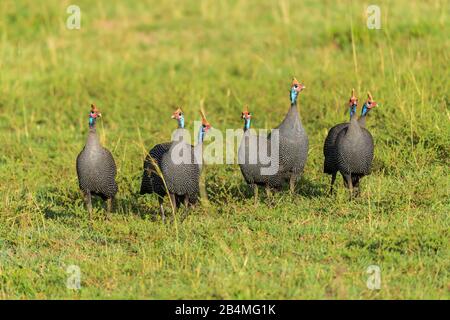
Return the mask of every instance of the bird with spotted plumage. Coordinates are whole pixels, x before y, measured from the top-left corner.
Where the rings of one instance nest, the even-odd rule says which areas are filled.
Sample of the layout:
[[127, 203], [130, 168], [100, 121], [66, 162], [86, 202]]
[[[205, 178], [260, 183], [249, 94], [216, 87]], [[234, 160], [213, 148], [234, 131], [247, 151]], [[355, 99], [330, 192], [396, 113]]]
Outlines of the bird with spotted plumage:
[[[330, 194], [334, 193], [333, 192], [333, 188], [338, 171], [337, 158], [336, 139], [339, 133], [344, 129], [348, 127], [349, 122], [344, 122], [346, 123], [341, 123], [334, 126], [329, 130], [323, 146], [324, 162], [324, 173], [332, 175], [331, 179]], [[355, 116], [357, 108], [358, 100], [355, 95], [355, 91], [353, 88], [351, 97], [348, 104], [349, 108], [350, 120]]]
[[267, 191], [271, 188], [280, 188], [283, 182], [282, 175], [278, 174], [278, 170], [275, 174], [264, 174], [263, 168], [268, 169], [274, 160], [279, 161], [276, 159], [272, 159], [271, 144], [272, 140], [268, 138], [268, 135], [255, 134], [251, 128], [252, 115], [249, 111], [247, 105], [245, 105], [240, 117], [244, 120], [243, 136], [238, 149], [238, 161], [240, 169], [245, 181], [253, 190], [255, 204], [258, 200], [258, 187], [260, 186], [265, 187]]
[[76, 161], [76, 167], [79, 184], [79, 186], [83, 193], [86, 206], [89, 213], [89, 218], [91, 218], [92, 212], [92, 196], [98, 196], [107, 202], [107, 213], [109, 218], [112, 210], [112, 204], [115, 196], [118, 191], [118, 187], [115, 179], [117, 171], [114, 159], [110, 151], [102, 146], [96, 131], [96, 120], [102, 117], [101, 113], [93, 103], [89, 115], [89, 130], [87, 140], [83, 149], [79, 154]]
[[359, 194], [359, 187], [360, 179], [366, 175], [370, 174], [374, 153], [374, 146], [372, 134], [365, 128], [365, 119], [370, 110], [377, 106], [377, 103], [373, 100], [372, 95], [368, 92], [368, 100], [363, 104], [361, 116], [358, 120], [353, 114], [348, 125], [338, 132], [336, 139], [336, 163], [338, 171], [342, 174], [346, 187], [351, 191], [351, 196]]
[[[308, 138], [306, 132], [303, 127], [298, 113], [297, 104], [298, 95], [305, 87], [294, 78], [291, 85], [290, 94], [291, 106], [282, 123], [267, 136], [253, 134], [250, 129], [250, 125], [252, 116], [247, 107], [242, 111], [241, 116], [244, 121], [244, 134], [238, 150], [238, 161], [242, 173], [246, 182], [252, 187], [254, 194], [255, 202], [257, 201], [258, 191], [258, 186], [264, 186], [269, 194], [271, 189], [281, 189], [284, 182], [289, 181], [290, 190], [293, 194], [295, 187], [295, 183], [299, 175], [303, 172], [308, 153]], [[276, 172], [262, 170], [271, 166], [275, 160], [278, 167]], [[277, 136], [274, 136], [274, 132], [277, 132]], [[271, 160], [267, 161], [266, 157]], [[265, 148], [261, 148], [264, 144]]]
[[185, 128], [184, 112], [179, 108], [172, 114], [172, 118], [177, 121], [178, 127], [172, 136], [172, 141], [155, 145], [149, 152], [144, 161], [142, 181], [140, 191], [140, 195], [156, 193], [158, 198], [161, 216], [163, 221], [165, 221], [165, 215], [163, 205], [163, 198], [168, 194], [175, 212], [182, 203], [186, 208], [196, 203], [200, 195], [200, 176], [202, 168], [202, 148], [204, 139], [211, 126], [207, 120], [203, 111], [200, 111], [202, 119], [201, 125], [199, 131], [198, 143], [194, 146], [184, 141], [185, 137], [189, 137], [189, 134]]
[[279, 172], [278, 174], [281, 180], [289, 181], [289, 188], [292, 194], [295, 190], [295, 185], [297, 180], [304, 170], [307, 159], [309, 147], [309, 142], [307, 134], [302, 124], [298, 109], [298, 96], [306, 87], [295, 78], [293, 79], [290, 90], [290, 107], [281, 124], [277, 128], [279, 135]]

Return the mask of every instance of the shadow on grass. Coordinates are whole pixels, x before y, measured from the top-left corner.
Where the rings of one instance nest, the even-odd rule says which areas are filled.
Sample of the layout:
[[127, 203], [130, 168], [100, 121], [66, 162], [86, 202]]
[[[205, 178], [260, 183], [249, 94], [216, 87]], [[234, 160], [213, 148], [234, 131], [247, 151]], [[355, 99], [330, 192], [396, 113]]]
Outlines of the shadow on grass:
[[[225, 205], [230, 202], [230, 200], [240, 203], [246, 200], [254, 198], [254, 189], [243, 180], [238, 183], [234, 183], [228, 186], [225, 181], [215, 181], [212, 183], [207, 183], [206, 188], [209, 201], [214, 204], [219, 205]], [[328, 184], [318, 183], [303, 177], [296, 183], [295, 194], [309, 198], [313, 198], [327, 195]], [[289, 193], [289, 186], [286, 182], [281, 188], [277, 189], [271, 188], [271, 193]], [[267, 195], [266, 197], [265, 187], [259, 185], [258, 190], [258, 197], [262, 202], [266, 201]]]
[[125, 215], [136, 215], [142, 218], [142, 219], [149, 218], [153, 221], [157, 221], [159, 214], [159, 207], [154, 204], [150, 204], [148, 200], [154, 197], [156, 200], [156, 196], [151, 195], [130, 194], [123, 198], [119, 196], [115, 201], [114, 205], [115, 213]]
[[[137, 193], [135, 194], [131, 194], [127, 197], [118, 199], [117, 202], [117, 210], [124, 215], [128, 215], [133, 214], [138, 216], [143, 219], [149, 219], [154, 222], [163, 221], [160, 212], [158, 198], [157, 194], [148, 194], [142, 195]], [[167, 195], [164, 199], [164, 209], [165, 215], [168, 220], [172, 218], [172, 209]], [[178, 208], [176, 215], [177, 214], [179, 218], [181, 215], [185, 215], [185, 208], [183, 204]]]
[[244, 181], [237, 183], [227, 184], [226, 181], [216, 179], [210, 183], [206, 182], [206, 192], [208, 199], [209, 203], [219, 206], [223, 206], [232, 201], [239, 203], [248, 198], [253, 197], [253, 191], [251, 187], [247, 185]]
[[65, 189], [59, 189], [56, 187], [41, 187], [36, 193], [35, 199], [39, 207], [42, 211], [46, 219], [71, 219], [79, 216], [76, 212], [80, 210], [80, 206], [83, 202], [79, 193], [75, 192], [69, 192]]
[[327, 184], [321, 183], [317, 183], [313, 181], [302, 176], [296, 184], [295, 193], [303, 196], [309, 198], [321, 197], [322, 196], [327, 195], [327, 191], [329, 187]]
[[[46, 219], [77, 219], [88, 215], [81, 191], [74, 191], [68, 188], [60, 188], [50, 186], [40, 188], [36, 194], [36, 200]], [[225, 206], [229, 205], [231, 201], [237, 204], [243, 203], [254, 196], [252, 188], [242, 179], [232, 181], [231, 183], [222, 177], [217, 177], [206, 182], [206, 191], [209, 202], [215, 206]], [[157, 199], [156, 195], [143, 195], [130, 193], [123, 195], [119, 194], [114, 201], [112, 216], [119, 215], [125, 216], [136, 215], [143, 219], [149, 219], [152, 221], [160, 221], [161, 218]], [[296, 194], [310, 198], [323, 196], [328, 186], [314, 182], [303, 177], [296, 183]], [[92, 203], [94, 210], [94, 217], [106, 215], [106, 202], [99, 197], [93, 196]], [[172, 214], [169, 202], [167, 196], [164, 202], [166, 217], [168, 217]], [[263, 188], [259, 186], [259, 202], [265, 202], [267, 199]], [[273, 193], [289, 193], [289, 189], [286, 184], [281, 190], [272, 190]], [[184, 212], [185, 210], [183, 206], [177, 212]]]
[[69, 212], [68, 212], [65, 210], [61, 208], [62, 209], [56, 209], [52, 207], [48, 207], [43, 210], [44, 216], [47, 219], [61, 219], [59, 218], [70, 219], [78, 216], [74, 214]]
[[[70, 219], [88, 217], [88, 213], [84, 201], [83, 196], [81, 191], [70, 191], [66, 189], [59, 189], [56, 187], [41, 187], [36, 193], [36, 200], [46, 219]], [[116, 198], [113, 203], [113, 208], [112, 215], [127, 215], [131, 213], [137, 213], [139, 214], [144, 211], [138, 201], [137, 197], [132, 196], [129, 198]], [[106, 208], [106, 201], [97, 196], [92, 196], [93, 217], [107, 215]]]

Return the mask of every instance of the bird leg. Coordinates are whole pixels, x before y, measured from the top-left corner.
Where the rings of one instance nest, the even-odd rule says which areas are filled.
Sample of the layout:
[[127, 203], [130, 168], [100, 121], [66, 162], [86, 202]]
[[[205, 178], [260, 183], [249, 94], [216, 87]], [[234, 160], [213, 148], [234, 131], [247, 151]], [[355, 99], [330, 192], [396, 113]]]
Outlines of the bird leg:
[[330, 193], [331, 194], [333, 194], [333, 187], [336, 177], [336, 172], [332, 174], [331, 182]]
[[175, 194], [171, 193], [169, 193], [169, 197], [172, 205], [173, 210], [172, 211], [172, 219], [173, 219], [175, 214], [177, 210], [177, 207], [176, 198]]
[[254, 200], [255, 206], [258, 202], [258, 186], [255, 184], [253, 184], [252, 187], [254, 195]]
[[290, 192], [292, 195], [295, 191], [295, 185], [297, 178], [298, 177], [294, 174], [293, 173], [290, 177], [289, 186]]
[[269, 186], [267, 185], [265, 189], [266, 193], [266, 194], [267, 197], [271, 197], [272, 193], [271, 195], [271, 190]]
[[107, 217], [109, 221], [111, 218], [112, 206], [113, 198], [108, 198], [107, 201]]
[[348, 183], [346, 175], [342, 174], [342, 176], [344, 184], [345, 187], [348, 188]]
[[92, 199], [90, 191], [88, 191], [84, 193], [84, 198], [86, 206], [89, 216], [89, 220], [93, 219], [92, 218]]
[[353, 185], [352, 181], [351, 174], [350, 174], [346, 176], [348, 187], [350, 191], [350, 200], [352, 200], [353, 196]]
[[185, 195], [184, 196], [183, 202], [184, 204], [184, 211], [182, 217], [181, 216], [181, 221], [185, 221], [183, 220], [187, 217], [189, 209], [190, 204], [189, 199], [189, 195], [187, 194]]
[[355, 197], [358, 197], [360, 193], [359, 182], [360, 178], [358, 175], [357, 178], [356, 176], [353, 184], [353, 187], [355, 191]]
[[158, 197], [159, 204], [161, 216], [163, 223], [165, 223], [165, 216], [163, 204], [163, 199], [162, 197]]
[[176, 195], [175, 194], [176, 207], [179, 208], [183, 202], [184, 201], [184, 197]]

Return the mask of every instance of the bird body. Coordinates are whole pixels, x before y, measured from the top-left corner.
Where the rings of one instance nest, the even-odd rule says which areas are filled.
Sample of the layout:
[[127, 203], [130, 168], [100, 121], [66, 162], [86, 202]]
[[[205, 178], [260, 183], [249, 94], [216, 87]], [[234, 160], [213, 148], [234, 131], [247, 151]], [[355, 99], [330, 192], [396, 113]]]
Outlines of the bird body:
[[[341, 123], [334, 126], [329, 130], [326, 138], [324, 143], [323, 152], [325, 160], [324, 163], [324, 173], [331, 174], [335, 174], [339, 171], [337, 165], [337, 159], [336, 140], [340, 132], [348, 127], [349, 122]], [[360, 127], [365, 128], [365, 122], [366, 116], [364, 115], [357, 120]]]
[[370, 171], [373, 159], [374, 151], [374, 147], [372, 135], [370, 133], [367, 129], [361, 127], [356, 118], [353, 118], [347, 127], [340, 131], [336, 140], [336, 151], [337, 166], [345, 180], [347, 185], [350, 189], [359, 187], [359, 180], [364, 176], [370, 174]]
[[336, 149], [336, 141], [337, 137], [342, 130], [348, 127], [348, 122], [346, 123], [341, 123], [332, 127], [329, 131], [325, 140], [323, 149], [324, 157], [325, 157], [324, 164], [324, 173], [331, 174], [335, 174], [338, 172], [337, 161], [336, 156], [337, 158]]
[[295, 183], [299, 175], [303, 172], [308, 155], [309, 143], [307, 134], [302, 124], [297, 107], [297, 101], [298, 95], [305, 87], [294, 78], [292, 83], [290, 92], [291, 106], [283, 121], [276, 129], [278, 130], [279, 138], [279, 162], [280, 168], [279, 175], [281, 179], [285, 180], [289, 179], [290, 189], [294, 193]]
[[354, 89], [352, 95], [349, 101], [350, 113], [350, 122], [336, 125], [330, 129], [324, 143], [323, 151], [325, 159], [324, 162], [324, 173], [332, 175], [330, 192], [333, 192], [333, 186], [337, 172], [341, 172], [345, 185], [351, 189], [355, 188], [358, 189], [360, 178], [369, 174], [373, 158], [374, 145], [373, 144], [373, 139], [369, 131], [365, 127], [366, 116], [370, 109], [377, 105], [369, 93], [369, 99], [363, 106], [361, 115], [359, 119], [356, 118], [357, 99], [354, 95]]
[[95, 125], [94, 115], [101, 115], [94, 105], [91, 109], [96, 112], [90, 114], [90, 126], [87, 140], [84, 148], [77, 157], [76, 164], [77, 174], [80, 188], [85, 195], [85, 201], [90, 214], [92, 210], [91, 199], [91, 195], [96, 195], [107, 201], [109, 214], [111, 207], [111, 203], [118, 191], [118, 187], [116, 183], [115, 178], [117, 171], [114, 159], [110, 151], [102, 146], [97, 135]]
[[172, 142], [168, 152], [164, 153], [161, 160], [161, 170], [164, 177], [169, 192], [174, 194], [178, 197], [182, 197], [187, 196], [190, 203], [195, 203], [199, 196], [199, 182], [201, 170], [201, 164], [195, 152], [201, 145], [193, 146], [185, 142], [182, 138], [181, 140]]
[[290, 176], [292, 174], [297, 175], [303, 172], [307, 159], [309, 144], [308, 137], [305, 130], [302, 125], [298, 112], [296, 104], [291, 106], [291, 107], [282, 123], [275, 129], [279, 129], [279, 140], [280, 174]]
[[[160, 210], [164, 220], [164, 210], [162, 204], [163, 197], [168, 193], [175, 208], [175, 209], [183, 202], [185, 206], [196, 203], [200, 195], [199, 187], [202, 165], [201, 152], [203, 139], [203, 135], [195, 147], [185, 142], [183, 138], [188, 132], [184, 130], [184, 116], [179, 108], [172, 117], [178, 120], [179, 127], [173, 136], [173, 141], [156, 145], [151, 149], [144, 162], [144, 169], [140, 192], [142, 194], [150, 193], [155, 193], [159, 196]], [[204, 117], [201, 129], [204, 133], [211, 127]]]
[[[271, 151], [271, 139], [269, 139], [267, 135], [261, 135], [253, 134], [250, 130], [246, 130], [242, 138], [238, 151], [238, 162], [243, 176], [248, 185], [265, 186], [275, 188], [281, 187], [283, 180], [282, 175], [278, 173], [271, 175], [263, 173], [262, 168], [270, 168], [270, 163], [261, 162], [261, 156], [266, 156], [270, 159]], [[268, 146], [266, 150], [261, 149], [262, 145]]]
[[117, 172], [115, 163], [112, 154], [106, 149], [100, 145], [98, 138], [95, 132], [90, 132], [88, 138], [87, 142], [84, 148], [77, 157], [77, 173], [78, 175], [80, 188], [85, 192], [89, 191], [105, 200], [114, 197], [118, 190], [115, 178]]
[[[256, 202], [257, 194], [258, 186], [265, 186], [267, 190], [274, 188], [280, 189], [285, 181], [290, 181], [290, 190], [293, 192], [295, 181], [299, 174], [303, 172], [308, 153], [308, 137], [302, 125], [297, 108], [297, 96], [305, 87], [294, 78], [291, 88], [291, 106], [280, 125], [273, 130], [269, 135], [259, 135], [252, 133], [250, 129], [251, 115], [246, 106], [242, 114], [244, 121], [244, 133], [238, 151], [238, 161], [243, 176], [246, 182], [253, 187]], [[277, 168], [273, 169], [276, 164]]]
[[167, 193], [165, 189], [164, 183], [159, 173], [157, 168], [161, 168], [163, 155], [169, 151], [172, 142], [167, 142], [165, 143], [157, 144], [150, 150], [146, 157], [144, 161], [143, 170], [144, 170], [140, 190], [140, 194], [147, 194], [156, 193], [159, 197], [164, 197]]

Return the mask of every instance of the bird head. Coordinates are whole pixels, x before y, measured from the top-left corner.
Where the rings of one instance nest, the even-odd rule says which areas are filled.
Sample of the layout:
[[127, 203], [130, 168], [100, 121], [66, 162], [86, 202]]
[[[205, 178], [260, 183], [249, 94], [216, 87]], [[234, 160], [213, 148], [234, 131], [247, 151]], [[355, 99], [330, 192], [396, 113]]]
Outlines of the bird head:
[[207, 121], [203, 108], [201, 108], [200, 111], [201, 116], [202, 120], [201, 119], [201, 124], [199, 132], [199, 142], [203, 142], [203, 140], [206, 134], [211, 127], [210, 123]]
[[91, 104], [91, 110], [89, 116], [89, 126], [90, 128], [94, 128], [96, 123], [96, 120], [97, 118], [102, 116], [100, 112], [96, 106], [94, 105], [96, 104]]
[[296, 104], [297, 99], [298, 95], [302, 90], [306, 88], [303, 84], [299, 83], [297, 79], [294, 77], [292, 81], [290, 93], [291, 104]]
[[180, 128], [184, 128], [184, 114], [181, 109], [182, 108], [178, 108], [178, 109], [174, 111], [171, 117], [173, 119], [177, 120], [179, 129]]
[[368, 98], [366, 102], [364, 104], [362, 110], [361, 115], [364, 116], [373, 108], [378, 106], [377, 102], [374, 101], [372, 96], [369, 91], [368, 94]]
[[250, 124], [252, 115], [251, 114], [248, 110], [248, 105], [245, 105], [243, 110], [241, 114], [241, 118], [244, 119], [244, 131], [249, 129], [250, 128]]
[[355, 91], [356, 90], [352, 89], [352, 95], [350, 99], [349, 99], [350, 117], [351, 117], [355, 114], [357, 109], [358, 101], [357, 97], [355, 95]]

